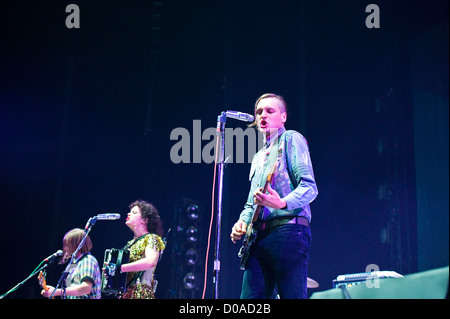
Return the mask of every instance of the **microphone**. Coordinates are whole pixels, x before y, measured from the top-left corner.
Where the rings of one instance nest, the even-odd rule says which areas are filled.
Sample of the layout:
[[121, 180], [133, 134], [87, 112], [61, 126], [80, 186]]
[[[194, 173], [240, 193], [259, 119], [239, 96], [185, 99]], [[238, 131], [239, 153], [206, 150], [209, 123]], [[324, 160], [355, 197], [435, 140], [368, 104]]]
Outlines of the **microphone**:
[[120, 214], [114, 213], [106, 213], [104, 214], [100, 214], [96, 216], [97, 220], [113, 220], [120, 219]]
[[58, 251], [44, 259], [43, 263], [44, 262], [52, 262], [54, 258], [59, 257], [63, 255], [63, 251], [62, 250], [58, 250]]
[[87, 232], [90, 228], [92, 226], [96, 223], [97, 220], [113, 220], [120, 219], [120, 214], [114, 213], [103, 213], [105, 214], [100, 214], [96, 216], [89, 218], [84, 229], [85, 232]]
[[225, 112], [227, 117], [242, 121], [249, 122], [255, 121], [254, 120], [254, 116], [253, 116], [249, 114], [236, 111], [229, 111], [231, 110]]

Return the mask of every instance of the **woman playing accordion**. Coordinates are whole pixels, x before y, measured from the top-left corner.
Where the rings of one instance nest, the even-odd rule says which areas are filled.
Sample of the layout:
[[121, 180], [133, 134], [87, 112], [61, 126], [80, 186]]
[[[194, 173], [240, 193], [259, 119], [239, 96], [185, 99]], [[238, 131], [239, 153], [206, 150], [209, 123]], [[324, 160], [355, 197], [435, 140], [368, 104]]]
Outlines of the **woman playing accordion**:
[[154, 278], [154, 274], [160, 255], [164, 249], [165, 245], [161, 237], [162, 233], [161, 219], [155, 207], [151, 204], [145, 201], [136, 201], [129, 205], [130, 211], [127, 216], [125, 224], [133, 231], [134, 239], [128, 242], [124, 249], [129, 251], [129, 262], [121, 265], [121, 271], [127, 273], [127, 277], [126, 292], [120, 297], [123, 299], [155, 299], [156, 281]]

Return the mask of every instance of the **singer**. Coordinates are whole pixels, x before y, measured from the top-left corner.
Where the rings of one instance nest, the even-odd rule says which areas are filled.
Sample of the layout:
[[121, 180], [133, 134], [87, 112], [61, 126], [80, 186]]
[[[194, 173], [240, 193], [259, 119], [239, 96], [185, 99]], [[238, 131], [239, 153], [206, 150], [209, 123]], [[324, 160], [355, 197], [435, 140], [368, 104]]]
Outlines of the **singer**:
[[[310, 204], [318, 194], [308, 147], [306, 139], [298, 132], [291, 130], [286, 131], [287, 109], [285, 100], [279, 95], [267, 93], [257, 99], [254, 110], [256, 120], [252, 123], [265, 137], [265, 145], [253, 158], [250, 171], [251, 186], [248, 199], [238, 220], [232, 228], [231, 239], [234, 243], [245, 235], [256, 208], [259, 206], [259, 220], [251, 225], [257, 239], [247, 249], [248, 253], [245, 264], [241, 295], [242, 299], [255, 299], [271, 298], [276, 284], [281, 299], [307, 299], [307, 271], [311, 238], [310, 222], [311, 218]], [[267, 192], [261, 192], [268, 179], [269, 171], [276, 167], [273, 179], [267, 186]]]
[[[82, 247], [78, 252], [69, 271], [66, 281], [66, 290], [65, 294], [67, 299], [101, 299], [101, 275], [99, 266], [95, 257], [90, 254], [93, 244], [88, 234]], [[83, 229], [75, 228], [66, 233], [63, 239], [63, 256], [59, 263], [62, 264], [68, 262], [75, 251], [81, 242], [85, 234]], [[52, 286], [47, 285], [48, 290], [42, 290], [41, 294], [47, 298], [51, 296], [60, 297], [63, 295], [63, 290], [58, 288], [53, 295], [53, 291], [56, 289]]]
[[128, 272], [127, 281], [127, 289], [121, 299], [155, 299], [156, 281], [154, 278], [154, 273], [159, 259], [160, 253], [164, 250], [165, 245], [161, 237], [163, 232], [161, 220], [157, 210], [152, 204], [145, 201], [140, 200], [134, 202], [129, 205], [130, 211], [127, 216], [125, 224], [131, 229], [134, 235], [134, 239], [128, 242], [124, 249], [129, 249], [130, 253], [130, 262], [121, 266], [121, 272]]

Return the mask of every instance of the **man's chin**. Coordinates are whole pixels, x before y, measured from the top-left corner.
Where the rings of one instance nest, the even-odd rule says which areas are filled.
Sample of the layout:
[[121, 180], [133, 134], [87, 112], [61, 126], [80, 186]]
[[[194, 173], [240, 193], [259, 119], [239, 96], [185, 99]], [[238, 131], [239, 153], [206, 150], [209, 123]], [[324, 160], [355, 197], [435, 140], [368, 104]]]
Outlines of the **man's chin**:
[[263, 127], [258, 127], [259, 132], [264, 135], [267, 135], [270, 131], [265, 127], [261, 128]]
[[278, 128], [273, 128], [266, 126], [264, 127], [259, 127], [259, 131], [264, 135], [269, 136], [274, 133], [278, 132]]

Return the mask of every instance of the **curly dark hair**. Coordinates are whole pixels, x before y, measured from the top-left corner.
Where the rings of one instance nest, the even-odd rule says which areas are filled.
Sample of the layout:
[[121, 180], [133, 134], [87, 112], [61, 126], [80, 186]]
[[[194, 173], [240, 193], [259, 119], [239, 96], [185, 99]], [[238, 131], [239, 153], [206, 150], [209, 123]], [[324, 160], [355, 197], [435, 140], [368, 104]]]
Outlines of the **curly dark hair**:
[[163, 234], [162, 222], [158, 212], [156, 208], [150, 203], [146, 201], [142, 200], [137, 200], [130, 204], [129, 207], [131, 209], [135, 206], [139, 207], [141, 214], [142, 218], [147, 219], [147, 229], [149, 233], [153, 233], [162, 236]]

